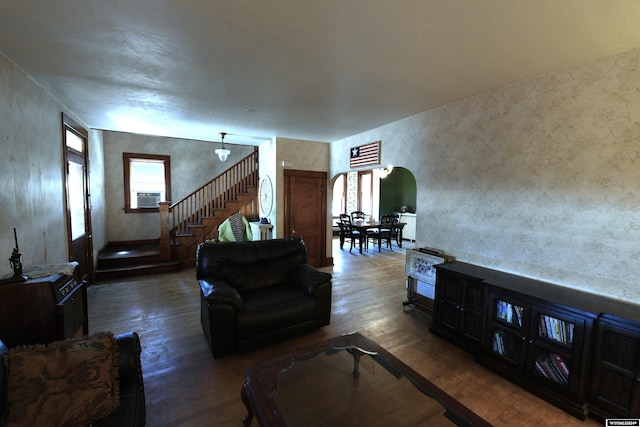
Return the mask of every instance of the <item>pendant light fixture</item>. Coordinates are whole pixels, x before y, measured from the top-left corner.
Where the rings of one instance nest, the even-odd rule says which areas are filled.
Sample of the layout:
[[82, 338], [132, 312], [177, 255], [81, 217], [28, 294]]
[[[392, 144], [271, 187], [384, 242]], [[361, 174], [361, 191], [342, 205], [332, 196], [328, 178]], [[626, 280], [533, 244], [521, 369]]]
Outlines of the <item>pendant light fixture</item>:
[[215, 152], [221, 162], [225, 162], [228, 157], [230, 153], [230, 150], [225, 148], [224, 145], [224, 138], [227, 133], [225, 132], [220, 132], [221, 138], [221, 148], [216, 149]]
[[394, 166], [390, 165], [384, 168], [378, 169], [378, 173], [380, 178], [383, 179], [387, 177], [393, 171], [393, 167]]

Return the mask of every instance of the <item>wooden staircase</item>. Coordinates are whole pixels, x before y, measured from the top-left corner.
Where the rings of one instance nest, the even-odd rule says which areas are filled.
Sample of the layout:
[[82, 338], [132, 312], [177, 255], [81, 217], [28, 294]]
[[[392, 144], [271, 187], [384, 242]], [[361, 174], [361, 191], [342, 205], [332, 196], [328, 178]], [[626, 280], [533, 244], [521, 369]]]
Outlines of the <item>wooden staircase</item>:
[[161, 254], [175, 261], [182, 261], [183, 267], [195, 267], [195, 254], [197, 246], [203, 241], [216, 238], [219, 225], [235, 212], [240, 212], [249, 219], [258, 219], [258, 206], [257, 199], [259, 174], [258, 169], [258, 151], [256, 147], [252, 153], [180, 201], [167, 207], [166, 215], [163, 215], [163, 206], [161, 206], [161, 225], [162, 230], [160, 242]]
[[208, 239], [216, 238], [218, 226], [228, 217], [238, 211], [251, 220], [258, 218], [257, 188], [258, 184], [258, 151], [257, 146], [252, 153], [183, 199], [173, 204], [166, 202], [160, 203], [160, 220], [161, 236], [159, 240], [149, 241], [110, 243], [98, 257], [98, 266], [96, 272], [96, 281], [138, 275], [163, 273], [195, 266], [195, 254], [198, 244]]

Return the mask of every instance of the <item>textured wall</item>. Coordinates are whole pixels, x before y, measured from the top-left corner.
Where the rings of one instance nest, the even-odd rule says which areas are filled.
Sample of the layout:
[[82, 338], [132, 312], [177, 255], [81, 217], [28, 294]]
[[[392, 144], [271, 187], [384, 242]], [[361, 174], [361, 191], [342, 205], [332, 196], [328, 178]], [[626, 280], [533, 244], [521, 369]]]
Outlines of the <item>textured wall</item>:
[[[274, 182], [274, 206], [276, 210], [276, 221], [274, 224], [274, 237], [282, 238], [285, 235], [282, 226], [284, 219], [284, 198], [283, 194], [284, 182], [284, 175], [282, 162], [286, 162], [288, 169], [312, 171], [327, 171], [329, 167], [329, 144], [320, 142], [304, 141], [277, 137], [275, 141], [276, 178]], [[331, 202], [328, 198], [328, 208]]]
[[91, 216], [93, 236], [93, 240], [94, 260], [97, 260], [98, 252], [109, 242], [108, 231], [106, 195], [106, 181], [104, 173], [103, 131], [97, 130], [89, 130], [90, 152], [90, 175], [89, 177], [91, 190]]
[[[61, 111], [73, 115], [12, 63], [0, 54], [0, 116], [2, 120], [0, 127], [0, 151], [2, 162], [0, 172], [0, 276], [12, 273], [8, 260], [14, 247], [13, 227], [17, 229], [20, 248], [24, 265], [63, 262], [68, 260], [63, 181], [63, 159]], [[100, 162], [100, 145], [99, 132], [91, 132], [89, 151], [92, 160], [98, 164], [91, 174], [91, 180], [94, 206], [100, 207], [103, 202], [103, 193], [96, 186], [103, 180]], [[94, 222], [94, 235], [104, 236], [104, 221], [99, 216]]]
[[[273, 194], [271, 209], [267, 219], [273, 224], [272, 233], [272, 237], [276, 237], [278, 232], [277, 213], [278, 211], [276, 197], [277, 199], [277, 191], [276, 187], [277, 183], [277, 171], [280, 169], [276, 163], [276, 139], [274, 138], [259, 145], [259, 167], [260, 179], [261, 181], [268, 176], [271, 182], [271, 187]], [[261, 212], [260, 216], [263, 216]]]
[[415, 175], [417, 183], [417, 245], [441, 248], [459, 259], [639, 303], [640, 289], [637, 282], [640, 271], [640, 75], [640, 50], [636, 49], [592, 64], [551, 74], [481, 94], [333, 143], [331, 147], [331, 176], [349, 170], [347, 152], [351, 147], [382, 139], [382, 163], [405, 167]]
[[171, 164], [171, 201], [175, 202], [186, 196], [253, 151], [254, 147], [226, 144], [231, 151], [229, 158], [222, 164], [213, 151], [220, 145], [204, 141], [187, 140], [104, 131], [105, 173], [109, 178], [106, 182], [106, 194], [108, 218], [109, 241], [121, 241], [155, 239], [160, 237], [160, 222], [158, 213], [124, 213], [123, 161], [122, 156], [123, 152], [169, 155]]

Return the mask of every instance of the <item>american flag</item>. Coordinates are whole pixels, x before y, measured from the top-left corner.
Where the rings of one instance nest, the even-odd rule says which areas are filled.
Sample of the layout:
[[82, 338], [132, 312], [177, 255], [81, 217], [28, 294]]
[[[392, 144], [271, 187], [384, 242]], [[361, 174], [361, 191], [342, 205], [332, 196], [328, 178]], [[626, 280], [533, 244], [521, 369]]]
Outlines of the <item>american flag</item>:
[[350, 167], [353, 168], [362, 166], [379, 165], [380, 163], [380, 141], [376, 141], [371, 143], [351, 148], [350, 153]]

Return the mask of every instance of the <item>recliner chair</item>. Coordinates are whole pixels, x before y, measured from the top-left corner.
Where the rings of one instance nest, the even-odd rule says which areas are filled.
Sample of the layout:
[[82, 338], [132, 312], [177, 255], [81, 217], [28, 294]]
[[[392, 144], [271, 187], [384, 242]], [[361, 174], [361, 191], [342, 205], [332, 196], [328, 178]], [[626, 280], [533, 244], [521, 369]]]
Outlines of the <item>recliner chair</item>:
[[239, 351], [246, 351], [300, 334], [330, 323], [331, 297], [332, 287], [330, 274], [318, 271], [308, 264], [306, 248], [301, 238], [232, 242], [206, 242], [199, 245], [196, 254], [196, 276], [199, 281], [201, 298], [201, 322], [206, 339], [215, 358]]

